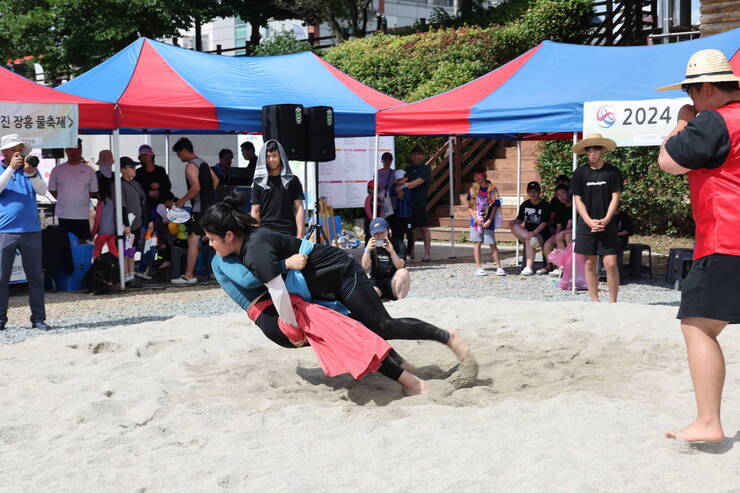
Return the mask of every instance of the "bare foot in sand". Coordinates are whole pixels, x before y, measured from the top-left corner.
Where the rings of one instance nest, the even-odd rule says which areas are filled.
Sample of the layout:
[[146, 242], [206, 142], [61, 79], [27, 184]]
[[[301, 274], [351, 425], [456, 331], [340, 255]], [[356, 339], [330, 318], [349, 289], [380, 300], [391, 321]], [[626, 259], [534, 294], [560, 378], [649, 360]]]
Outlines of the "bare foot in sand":
[[720, 442], [725, 438], [720, 423], [710, 424], [701, 423], [696, 421], [678, 431], [669, 431], [665, 432], [664, 437], [689, 442]]
[[466, 343], [462, 339], [462, 338], [457, 330], [452, 329], [448, 331], [449, 333], [449, 338], [447, 344], [450, 348], [455, 354], [458, 360], [462, 362], [470, 352], [470, 350]]
[[406, 361], [405, 361], [399, 366], [405, 370], [410, 373], [414, 373], [418, 370], [415, 366], [410, 363]]
[[424, 394], [428, 393], [431, 385], [425, 381], [420, 379], [407, 371], [404, 371], [401, 375], [398, 381], [403, 387], [404, 394], [408, 396]]

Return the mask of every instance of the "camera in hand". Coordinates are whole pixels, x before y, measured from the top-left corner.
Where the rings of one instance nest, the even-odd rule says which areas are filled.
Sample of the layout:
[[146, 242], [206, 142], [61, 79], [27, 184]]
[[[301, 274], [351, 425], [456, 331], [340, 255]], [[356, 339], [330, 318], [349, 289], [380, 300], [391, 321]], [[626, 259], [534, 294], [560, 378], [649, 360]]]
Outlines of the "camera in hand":
[[379, 247], [384, 247], [386, 243], [386, 242], [384, 239], [376, 239], [376, 246]]
[[33, 167], [38, 167], [39, 163], [40, 162], [38, 157], [34, 155], [27, 154], [23, 154], [20, 156], [24, 159], [24, 163], [29, 165]]

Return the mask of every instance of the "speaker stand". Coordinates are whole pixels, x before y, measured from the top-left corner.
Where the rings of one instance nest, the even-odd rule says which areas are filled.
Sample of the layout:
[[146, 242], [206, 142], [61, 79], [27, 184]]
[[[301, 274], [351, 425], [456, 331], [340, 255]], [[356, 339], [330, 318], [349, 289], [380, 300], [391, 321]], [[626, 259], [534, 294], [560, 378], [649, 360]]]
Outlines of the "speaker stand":
[[315, 201], [313, 217], [305, 234], [303, 239], [309, 239], [314, 234], [316, 234], [315, 244], [320, 244], [322, 243], [331, 244], [330, 239], [326, 237], [326, 235], [318, 221], [319, 217], [320, 206], [319, 183], [319, 163], [315, 161], [314, 164], [314, 185]]

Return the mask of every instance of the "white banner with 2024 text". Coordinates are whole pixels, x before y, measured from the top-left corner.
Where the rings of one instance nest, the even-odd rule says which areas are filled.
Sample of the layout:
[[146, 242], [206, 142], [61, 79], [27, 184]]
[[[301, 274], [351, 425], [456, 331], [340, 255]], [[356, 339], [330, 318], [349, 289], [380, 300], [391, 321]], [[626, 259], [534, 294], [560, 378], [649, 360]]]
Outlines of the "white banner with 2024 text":
[[661, 99], [630, 101], [593, 101], [584, 103], [583, 120], [583, 134], [601, 133], [604, 137], [614, 140], [618, 146], [656, 146], [661, 145], [664, 139], [676, 125], [679, 111], [682, 106], [691, 103], [690, 98], [678, 98], [676, 99]]

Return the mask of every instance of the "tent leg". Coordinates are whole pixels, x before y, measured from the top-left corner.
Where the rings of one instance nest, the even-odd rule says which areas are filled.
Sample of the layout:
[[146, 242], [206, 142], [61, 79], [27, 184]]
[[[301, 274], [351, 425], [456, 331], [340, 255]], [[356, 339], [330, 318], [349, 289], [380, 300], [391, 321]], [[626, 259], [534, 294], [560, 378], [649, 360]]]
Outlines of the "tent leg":
[[170, 142], [169, 137], [170, 137], [169, 133], [165, 133], [165, 170], [168, 175], [169, 175], [170, 167]]
[[119, 254], [118, 260], [119, 262], [120, 288], [122, 292], [125, 288], [125, 265], [124, 244], [123, 233], [122, 208], [122, 194], [121, 185], [120, 158], [119, 154], [120, 150], [120, 140], [119, 129], [113, 130], [112, 145], [112, 152], [114, 156], [114, 182], [116, 229]]
[[449, 197], [450, 205], [449, 203], [450, 219], [450, 243], [451, 249], [449, 258], [452, 259], [456, 258], [455, 251], [455, 226], [454, 222], [455, 218], [454, 211], [454, 192], [455, 194], [454, 185], [454, 166], [453, 161], [454, 137], [449, 135], [448, 140], [449, 173]]
[[[517, 201], [517, 208], [521, 203], [521, 141], [517, 139], [516, 143], [517, 155], [517, 174], [516, 179]], [[519, 266], [521, 265], [520, 260], [520, 243], [517, 237], [516, 239], [516, 249], [515, 253], [516, 257], [516, 265]]]
[[[571, 287], [573, 296], [577, 294], [576, 277], [576, 255], [575, 251], [576, 231], [576, 209], [575, 204], [573, 204], [572, 211], [572, 257], [571, 273], [572, 285]], [[577, 165], [578, 158], [576, 153], [573, 153], [572, 160], [572, 171], [575, 172]], [[577, 139], [578, 135], [575, 131], [573, 134], [573, 145], [577, 144]]]
[[373, 179], [374, 183], [373, 198], [373, 219], [378, 216], [377, 206], [378, 190], [378, 164], [379, 142], [379, 136], [377, 133], [375, 136], [375, 151], [373, 155], [372, 162], [374, 169]]

